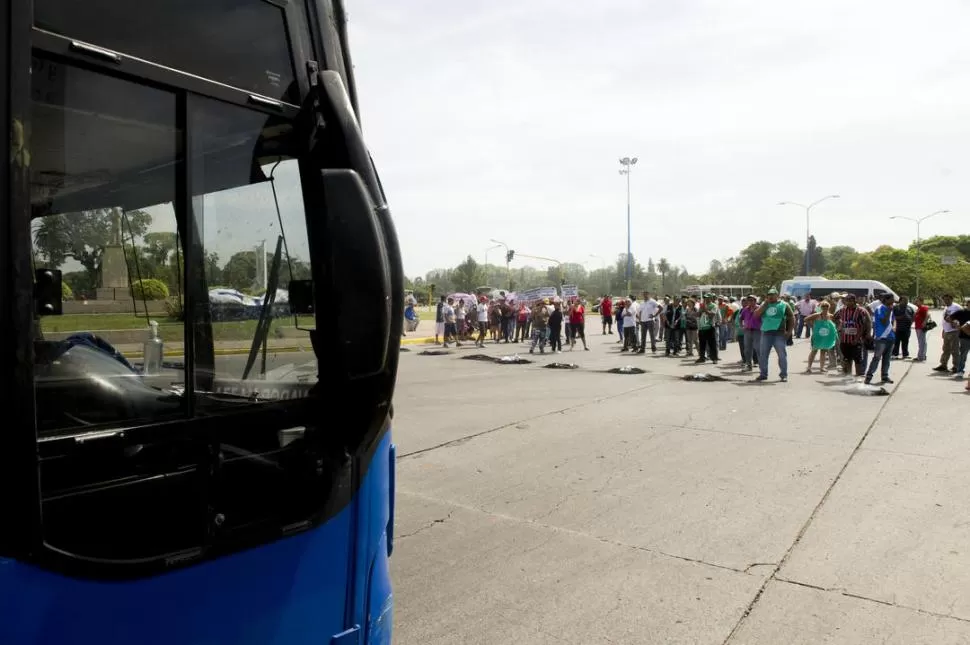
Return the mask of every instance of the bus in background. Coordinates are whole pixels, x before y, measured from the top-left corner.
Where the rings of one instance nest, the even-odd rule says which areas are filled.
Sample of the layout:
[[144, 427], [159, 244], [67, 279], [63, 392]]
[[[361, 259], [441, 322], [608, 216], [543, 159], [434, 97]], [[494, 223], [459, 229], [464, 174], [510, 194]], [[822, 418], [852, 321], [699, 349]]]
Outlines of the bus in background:
[[806, 293], [810, 293], [813, 298], [818, 299], [836, 292], [841, 293], [851, 293], [859, 297], [878, 298], [883, 294], [890, 293], [898, 299], [898, 295], [884, 283], [873, 280], [830, 280], [820, 276], [797, 276], [790, 280], [783, 281], [780, 290], [782, 295], [788, 295], [797, 298], [802, 298]]
[[712, 293], [716, 295], [739, 298], [751, 294], [754, 288], [750, 285], [690, 285], [682, 289], [681, 294], [696, 299], [701, 297], [706, 293]]
[[[0, 440], [0, 644], [95, 643], [101, 645], [390, 644], [392, 598], [388, 565], [392, 550], [395, 450], [389, 433], [405, 294], [400, 252], [382, 189], [361, 132], [341, 0], [7, 0], [0, 11], [0, 121], [11, 150], [0, 159], [0, 317], [4, 422]], [[64, 278], [93, 281], [98, 297], [119, 308], [131, 302], [134, 281], [170, 292], [158, 337], [146, 315], [144, 357], [107, 333], [49, 323], [63, 311]], [[213, 302], [212, 294], [224, 286], [248, 293], [245, 304]]]

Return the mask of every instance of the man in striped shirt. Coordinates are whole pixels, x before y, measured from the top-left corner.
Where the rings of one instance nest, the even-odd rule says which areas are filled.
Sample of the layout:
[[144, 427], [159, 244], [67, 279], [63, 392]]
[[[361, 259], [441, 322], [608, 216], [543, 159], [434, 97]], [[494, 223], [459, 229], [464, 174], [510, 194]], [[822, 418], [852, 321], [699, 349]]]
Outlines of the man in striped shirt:
[[857, 300], [855, 295], [850, 293], [845, 296], [843, 308], [836, 312], [834, 319], [839, 331], [839, 340], [842, 358], [843, 374], [849, 374], [854, 363], [856, 376], [863, 376], [865, 367], [863, 359], [863, 348], [871, 333], [872, 328], [870, 314], [865, 308], [857, 306]]

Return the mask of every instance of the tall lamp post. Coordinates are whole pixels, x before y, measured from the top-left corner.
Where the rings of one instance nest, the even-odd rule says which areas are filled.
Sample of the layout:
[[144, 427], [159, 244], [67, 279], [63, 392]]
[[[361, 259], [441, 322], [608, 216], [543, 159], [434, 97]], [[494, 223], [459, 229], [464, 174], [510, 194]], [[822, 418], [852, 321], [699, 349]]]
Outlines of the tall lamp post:
[[916, 223], [916, 245], [917, 249], [916, 268], [916, 290], [915, 297], [919, 298], [920, 288], [921, 250], [921, 238], [920, 227], [922, 222], [939, 214], [950, 213], [950, 210], [939, 210], [919, 218], [914, 218], [903, 216], [891, 216], [890, 219], [900, 219]]
[[805, 209], [806, 219], [806, 241], [805, 264], [805, 275], [810, 276], [810, 260], [809, 245], [811, 236], [810, 231], [810, 216], [812, 208], [824, 201], [831, 199], [840, 198], [840, 195], [835, 194], [828, 195], [809, 204], [807, 206], [799, 203], [787, 201], [779, 202], [779, 205], [793, 205]]
[[512, 282], [510, 268], [510, 263], [514, 255], [514, 251], [510, 249], [506, 243], [494, 239], [490, 239], [491, 242], [506, 249], [506, 257], [505, 255], [507, 274], [507, 291], [511, 292], [512, 288]]
[[632, 291], [632, 272], [631, 239], [631, 188], [630, 177], [633, 166], [637, 163], [638, 157], [623, 157], [619, 161], [623, 167], [618, 172], [622, 175], [626, 175], [627, 193], [627, 256], [626, 279], [626, 289], [627, 295]]
[[485, 248], [484, 263], [487, 272], [488, 264], [488, 256], [489, 252], [493, 250], [501, 247], [501, 245], [497, 244], [496, 245]]

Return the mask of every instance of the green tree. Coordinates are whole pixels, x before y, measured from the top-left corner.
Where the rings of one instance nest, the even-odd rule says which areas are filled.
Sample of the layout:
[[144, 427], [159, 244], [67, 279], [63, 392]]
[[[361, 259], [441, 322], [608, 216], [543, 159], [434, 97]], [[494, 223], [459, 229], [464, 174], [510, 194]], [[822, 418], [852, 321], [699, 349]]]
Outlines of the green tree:
[[462, 292], [474, 293], [476, 288], [483, 285], [486, 281], [487, 276], [483, 270], [470, 254], [462, 263], [455, 267], [452, 273], [452, 279], [456, 290]]
[[777, 244], [773, 253], [772, 257], [785, 263], [789, 270], [789, 274], [786, 279], [802, 274], [804, 270], [804, 252], [797, 244], [791, 241], [784, 241]]
[[660, 274], [661, 278], [661, 290], [666, 292], [667, 281], [666, 279], [671, 270], [671, 266], [669, 262], [665, 257], [661, 257], [657, 265], [657, 269]]
[[816, 240], [814, 236], [810, 236], [808, 242], [808, 247], [806, 254], [810, 259], [810, 271], [812, 275], [824, 275], [825, 265], [825, 259], [823, 249], [817, 246]]
[[831, 279], [838, 279], [833, 277], [836, 274], [848, 276], [852, 275], [852, 265], [859, 254], [852, 246], [835, 246], [822, 250], [822, 255], [824, 259], [825, 276]]
[[[256, 262], [257, 254], [255, 250], [238, 252], [232, 255], [222, 270], [222, 285], [244, 292], [249, 292], [253, 290], [257, 272]], [[215, 283], [208, 286], [216, 286]]]
[[131, 236], [137, 239], [143, 236], [151, 224], [152, 218], [147, 212], [136, 210], [128, 211], [122, 219], [120, 209], [104, 208], [99, 209], [44, 216], [34, 228], [33, 237], [35, 251], [50, 267], [60, 267], [69, 257], [81, 264], [95, 284], [100, 284], [101, 260], [105, 247], [116, 244], [131, 243]]
[[739, 274], [738, 278], [739, 284], [753, 284], [755, 274], [761, 268], [763, 264], [775, 252], [775, 244], [767, 241], [757, 241], [749, 245], [744, 249], [739, 254], [736, 262]]
[[752, 283], [755, 289], [759, 293], [764, 293], [769, 289], [779, 287], [782, 281], [790, 279], [793, 275], [790, 261], [777, 257], [770, 257], [763, 262], [761, 267], [756, 273]]

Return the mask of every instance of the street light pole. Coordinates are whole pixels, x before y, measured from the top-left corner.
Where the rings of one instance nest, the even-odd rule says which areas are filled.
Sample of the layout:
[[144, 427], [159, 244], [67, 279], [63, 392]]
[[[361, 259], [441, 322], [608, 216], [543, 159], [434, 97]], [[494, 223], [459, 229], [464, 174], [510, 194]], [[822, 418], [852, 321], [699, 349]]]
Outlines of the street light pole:
[[507, 284], [507, 291], [511, 293], [512, 287], [512, 281], [511, 277], [510, 264], [512, 257], [512, 253], [509, 248], [509, 246], [505, 243], [494, 239], [490, 239], [490, 242], [500, 246], [505, 247], [506, 251]]
[[630, 177], [632, 168], [638, 161], [638, 157], [623, 157], [618, 161], [624, 167], [619, 170], [620, 175], [626, 175], [627, 193], [627, 252], [626, 283], [626, 290], [628, 295], [632, 290], [632, 267], [631, 232], [631, 186]]
[[807, 206], [799, 203], [786, 201], [780, 202], [777, 205], [793, 205], [805, 209], [806, 221], [806, 240], [805, 263], [805, 275], [810, 276], [810, 250], [809, 248], [811, 236], [810, 231], [810, 215], [812, 208], [824, 201], [830, 199], [840, 198], [840, 195], [834, 194], [823, 197], [813, 202]]
[[903, 216], [891, 216], [890, 219], [900, 219], [910, 221], [916, 223], [916, 249], [917, 253], [916, 262], [916, 290], [915, 297], [919, 298], [920, 288], [921, 258], [921, 232], [920, 230], [922, 222], [939, 214], [950, 213], [950, 210], [939, 210], [919, 218], [914, 218]]
[[488, 268], [488, 263], [487, 259], [490, 251], [501, 247], [500, 243], [490, 247], [485, 248], [484, 263], [487, 272]]

